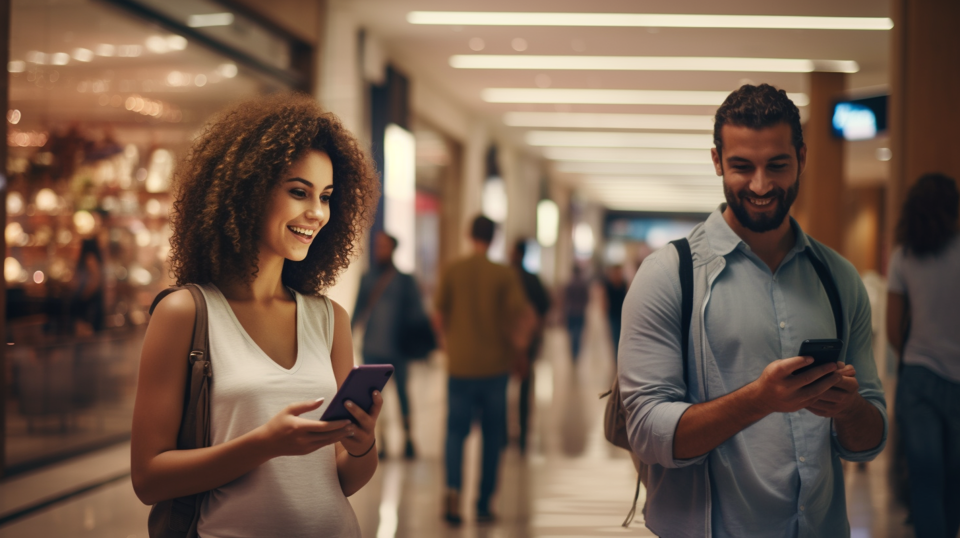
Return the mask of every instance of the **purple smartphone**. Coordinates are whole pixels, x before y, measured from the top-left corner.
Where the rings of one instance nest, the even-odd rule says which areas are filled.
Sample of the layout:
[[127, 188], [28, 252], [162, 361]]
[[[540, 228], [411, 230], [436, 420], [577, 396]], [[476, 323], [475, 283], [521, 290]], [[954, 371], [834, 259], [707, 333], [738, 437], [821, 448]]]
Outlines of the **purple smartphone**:
[[372, 395], [373, 391], [382, 391], [385, 385], [394, 372], [394, 366], [381, 364], [355, 366], [348, 375], [320, 419], [324, 421], [332, 421], [349, 419], [356, 424], [356, 420], [344, 406], [345, 401], [351, 401], [368, 413], [371, 409], [373, 404]]

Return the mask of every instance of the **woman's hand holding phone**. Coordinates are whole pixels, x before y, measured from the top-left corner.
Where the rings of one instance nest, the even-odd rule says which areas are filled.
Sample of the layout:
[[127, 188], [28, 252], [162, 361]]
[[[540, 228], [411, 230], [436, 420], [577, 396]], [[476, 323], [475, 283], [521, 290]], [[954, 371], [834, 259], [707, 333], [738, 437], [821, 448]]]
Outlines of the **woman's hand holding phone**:
[[310, 420], [299, 416], [304, 413], [318, 409], [325, 400], [321, 398], [316, 400], [291, 404], [258, 429], [269, 457], [304, 455], [311, 453], [321, 448], [349, 438], [359, 429], [348, 420], [326, 421]]
[[372, 396], [373, 405], [368, 413], [353, 402], [348, 400], [344, 404], [346, 408], [356, 420], [356, 424], [351, 425], [352, 433], [339, 441], [351, 456], [358, 457], [363, 456], [372, 450], [375, 440], [375, 426], [382, 408], [383, 400], [380, 391], [373, 391]]

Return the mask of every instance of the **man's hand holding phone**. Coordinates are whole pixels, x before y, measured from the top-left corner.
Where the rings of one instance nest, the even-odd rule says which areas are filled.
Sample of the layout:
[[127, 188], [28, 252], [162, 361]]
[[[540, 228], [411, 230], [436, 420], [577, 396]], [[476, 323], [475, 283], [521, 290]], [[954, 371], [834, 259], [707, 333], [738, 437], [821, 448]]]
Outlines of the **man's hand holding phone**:
[[789, 413], [805, 408], [817, 401], [823, 394], [841, 381], [841, 376], [838, 372], [837, 363], [832, 362], [815, 366], [811, 369], [799, 373], [795, 371], [815, 363], [811, 357], [800, 356], [774, 361], [767, 366], [756, 381], [752, 383], [755, 393], [755, 401], [762, 411], [767, 414], [775, 412]]
[[856, 372], [853, 366], [838, 362], [838, 368], [836, 372], [842, 376], [839, 382], [821, 395], [818, 399], [805, 408], [815, 415], [827, 418], [836, 418], [854, 409], [861, 399], [859, 395], [859, 384], [856, 378]]

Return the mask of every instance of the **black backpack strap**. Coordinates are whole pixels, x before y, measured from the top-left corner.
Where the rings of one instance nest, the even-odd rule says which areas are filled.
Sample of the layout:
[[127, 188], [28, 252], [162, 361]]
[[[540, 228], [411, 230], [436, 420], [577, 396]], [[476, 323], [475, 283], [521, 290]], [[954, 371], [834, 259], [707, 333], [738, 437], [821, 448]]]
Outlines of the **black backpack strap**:
[[681, 345], [684, 381], [686, 384], [688, 377], [689, 338], [693, 306], [693, 264], [692, 255], [689, 243], [685, 237], [670, 242], [675, 246], [679, 256], [679, 272], [681, 288]]
[[836, 326], [836, 337], [841, 340], [845, 339], [843, 330], [844, 321], [841, 301], [839, 295], [838, 289], [830, 271], [822, 261], [808, 249], [807, 256], [815, 270], [824, 288], [830, 302]]

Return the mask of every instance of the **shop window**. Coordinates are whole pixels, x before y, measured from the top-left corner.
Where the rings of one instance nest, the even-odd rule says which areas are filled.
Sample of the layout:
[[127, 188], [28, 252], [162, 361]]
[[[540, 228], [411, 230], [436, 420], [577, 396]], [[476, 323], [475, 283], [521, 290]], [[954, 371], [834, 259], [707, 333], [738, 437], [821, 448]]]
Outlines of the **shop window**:
[[3, 267], [7, 301], [6, 473], [14, 472], [129, 437], [141, 344], [152, 299], [160, 289], [172, 284], [167, 263], [171, 231], [169, 222], [175, 166], [211, 115], [237, 99], [292, 87], [287, 79], [238, 60], [206, 40], [173, 32], [170, 25], [148, 20], [143, 12], [108, 3], [76, 0], [67, 3], [51, 1], [13, 2], [10, 38], [8, 131], [6, 252]]

